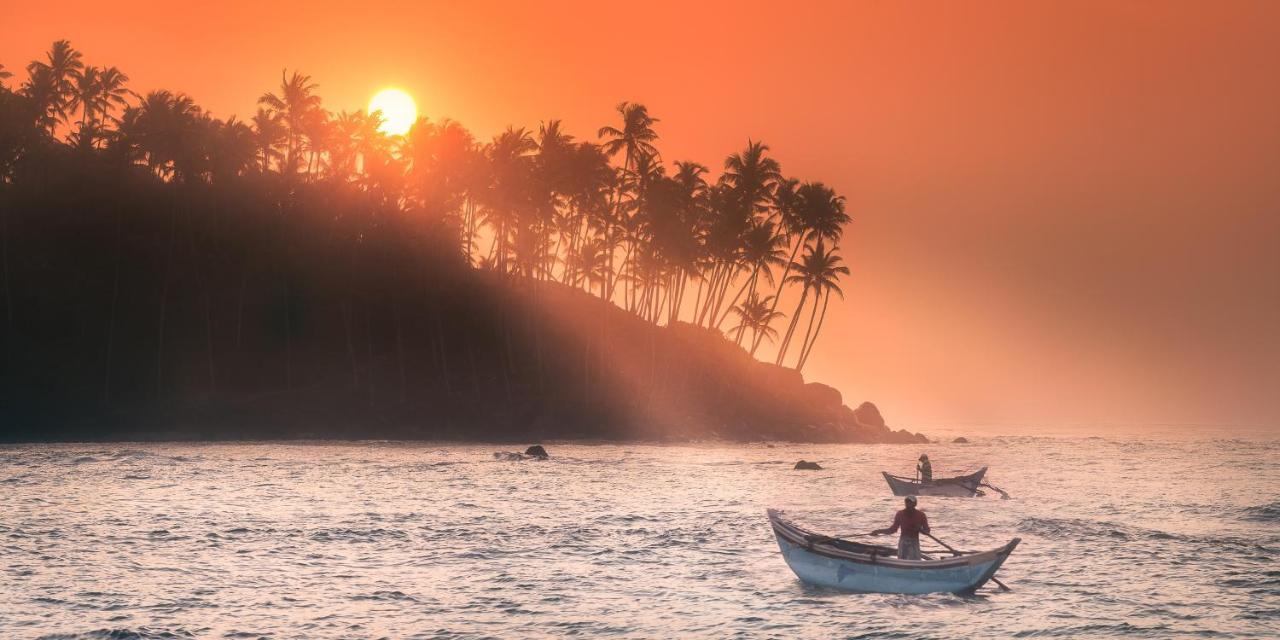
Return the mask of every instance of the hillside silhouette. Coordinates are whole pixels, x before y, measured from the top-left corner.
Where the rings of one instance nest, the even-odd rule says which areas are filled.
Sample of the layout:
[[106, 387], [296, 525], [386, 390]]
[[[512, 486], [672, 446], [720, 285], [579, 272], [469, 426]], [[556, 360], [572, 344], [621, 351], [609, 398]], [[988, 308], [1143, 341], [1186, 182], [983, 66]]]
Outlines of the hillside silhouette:
[[[850, 411], [834, 388], [804, 383], [800, 371], [817, 343], [829, 302], [847, 273], [836, 249], [848, 219], [843, 199], [823, 184], [785, 178], [766, 145], [754, 141], [726, 159], [722, 175], [712, 184], [707, 167], [691, 162], [662, 162], [654, 119], [641, 104], [619, 104], [620, 125], [601, 127], [596, 142], [577, 141], [551, 119], [535, 133], [513, 127], [481, 145], [458, 122], [421, 120], [402, 138], [379, 133], [379, 113], [325, 112], [310, 77], [288, 72], [249, 122], [215, 119], [182, 94], [160, 91], [135, 96], [119, 69], [86, 66], [80, 53], [62, 40], [27, 68], [27, 80], [14, 88], [0, 83], [0, 210], [3, 238], [3, 439], [373, 437], [404, 438], [711, 438], [825, 441], [913, 441], [923, 437], [887, 429], [872, 405]], [[788, 286], [800, 291], [795, 309], [778, 308]], [[753, 358], [764, 345], [777, 343], [772, 364]]]

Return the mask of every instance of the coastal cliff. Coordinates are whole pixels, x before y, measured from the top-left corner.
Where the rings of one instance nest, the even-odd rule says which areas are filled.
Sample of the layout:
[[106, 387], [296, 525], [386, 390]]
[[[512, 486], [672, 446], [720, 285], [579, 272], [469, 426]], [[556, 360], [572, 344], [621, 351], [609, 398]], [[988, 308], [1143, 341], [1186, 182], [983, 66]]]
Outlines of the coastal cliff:
[[840, 392], [789, 369], [760, 362], [716, 329], [679, 322], [655, 324], [591, 292], [545, 276], [474, 265], [458, 248], [456, 232], [445, 219], [376, 207], [344, 185], [301, 185], [277, 193], [278, 179], [246, 177], [225, 185], [161, 183], [142, 168], [72, 157], [57, 161], [61, 171], [33, 174], [0, 190], [6, 225], [6, 310], [0, 347], [0, 440], [369, 438], [533, 441], [556, 438], [840, 442], [920, 442], [923, 436], [889, 428], [872, 404], [849, 408]]
[[601, 439], [845, 442], [875, 443], [928, 441], [921, 435], [888, 428], [873, 404], [848, 407], [838, 389], [805, 380], [797, 371], [756, 360], [718, 331], [681, 322], [658, 327], [581, 290], [551, 282], [506, 277], [474, 269], [435, 265], [436, 282], [406, 276], [397, 287], [374, 287], [392, 274], [358, 273], [368, 280], [350, 290], [330, 273], [302, 268], [291, 272], [292, 292], [282, 301], [283, 281], [270, 278], [229, 278], [211, 290], [176, 288], [169, 292], [161, 393], [156, 392], [155, 300], [141, 290], [117, 311], [109, 400], [102, 398], [102, 364], [89, 339], [79, 347], [75, 309], [107, 301], [110, 286], [54, 287], [32, 308], [48, 315], [13, 351], [4, 384], [2, 440], [381, 438], [494, 440]]

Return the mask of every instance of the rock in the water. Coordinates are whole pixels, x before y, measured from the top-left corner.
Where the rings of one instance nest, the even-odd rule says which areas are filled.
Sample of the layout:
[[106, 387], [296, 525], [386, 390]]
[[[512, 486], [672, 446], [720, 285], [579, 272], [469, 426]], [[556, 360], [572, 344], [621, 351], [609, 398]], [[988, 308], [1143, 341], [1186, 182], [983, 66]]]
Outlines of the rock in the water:
[[953, 443], [969, 443], [968, 439], [964, 437], [958, 437], [953, 440]]
[[549, 456], [545, 449], [540, 445], [534, 445], [527, 448], [524, 455], [538, 459], [545, 460], [549, 458]]
[[822, 470], [823, 468], [816, 462], [801, 460], [796, 463], [793, 469], [796, 470]]

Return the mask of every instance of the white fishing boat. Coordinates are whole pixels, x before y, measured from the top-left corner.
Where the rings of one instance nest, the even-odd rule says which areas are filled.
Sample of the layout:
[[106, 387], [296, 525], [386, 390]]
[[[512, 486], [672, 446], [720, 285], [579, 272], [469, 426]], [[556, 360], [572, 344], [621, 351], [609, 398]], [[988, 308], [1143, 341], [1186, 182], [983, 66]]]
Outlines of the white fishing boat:
[[924, 483], [917, 479], [892, 475], [886, 472], [881, 472], [895, 496], [930, 496], [953, 497], [972, 497], [977, 495], [988, 468], [984, 466], [972, 474], [949, 478], [940, 478]]
[[768, 509], [768, 517], [785, 561], [797, 576], [805, 583], [856, 592], [914, 594], [946, 592], [965, 594], [973, 592], [990, 580], [1021, 541], [1017, 537], [999, 549], [928, 560], [901, 560], [896, 557], [896, 548], [865, 544], [810, 532], [783, 518], [778, 510]]

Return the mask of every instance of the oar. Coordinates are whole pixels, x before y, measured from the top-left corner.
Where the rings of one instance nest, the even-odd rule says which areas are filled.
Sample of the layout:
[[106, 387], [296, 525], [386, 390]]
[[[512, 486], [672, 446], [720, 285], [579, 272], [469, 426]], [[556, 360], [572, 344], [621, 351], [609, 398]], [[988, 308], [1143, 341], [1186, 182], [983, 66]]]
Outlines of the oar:
[[1001, 489], [990, 484], [984, 482], [979, 486], [984, 486], [994, 490], [1001, 494], [1002, 498], [1006, 500], [1010, 498], [1009, 494]]
[[[965, 554], [959, 551], [927, 532], [922, 532], [922, 533], [945, 548], [956, 556], [963, 555]], [[1006, 591], [1010, 591], [1012, 590], [996, 578], [993, 576], [989, 579]]]

